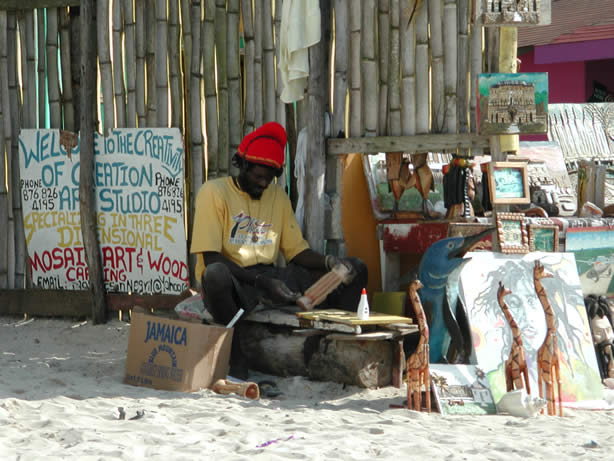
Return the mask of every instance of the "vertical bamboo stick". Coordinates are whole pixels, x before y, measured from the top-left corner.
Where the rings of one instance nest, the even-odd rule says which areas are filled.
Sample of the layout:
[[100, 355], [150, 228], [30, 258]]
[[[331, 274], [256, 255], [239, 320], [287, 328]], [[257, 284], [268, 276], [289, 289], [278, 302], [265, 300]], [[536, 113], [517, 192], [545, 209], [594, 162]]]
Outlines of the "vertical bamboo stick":
[[275, 52], [273, 38], [273, 21], [271, 0], [264, 0], [262, 3], [262, 18], [263, 22], [262, 29], [263, 63], [264, 108], [263, 113], [263, 121], [266, 122], [275, 120], [275, 65], [274, 60]]
[[262, 63], [263, 41], [263, 9], [262, 2], [254, 2], [254, 41], [255, 47], [254, 64], [255, 68], [254, 83], [255, 111], [255, 124], [257, 128], [263, 124], [264, 109], [263, 86], [263, 67]]
[[97, 0], [96, 7], [97, 43], [98, 48], [100, 73], [103, 101], [103, 111], [104, 135], [108, 135], [115, 125], [115, 118], [112, 70], [112, 65], [110, 57], [109, 24], [109, 0]]
[[470, 94], [469, 98], [470, 110], [470, 133], [477, 133], [477, 79], [483, 68], [483, 57], [482, 46], [483, 28], [476, 18], [476, 22], [471, 26], [470, 47]]
[[228, 91], [229, 97], [229, 156], [236, 151], [242, 139], [242, 115], [241, 111], [242, 105], [241, 77], [240, 60], [240, 48], [239, 39], [240, 35], [239, 22], [240, 0], [228, 0], [227, 13], [228, 19], [227, 42]]
[[[81, 99], [80, 62], [82, 45], [81, 40], [79, 11], [72, 7], [69, 11], [70, 54], [71, 56], [71, 69], [70, 69], [75, 126], [75, 130], [78, 130], [81, 116]], [[33, 75], [35, 72], [35, 67], [33, 67]]]
[[377, 132], [381, 135], [388, 134], [387, 121], [388, 123], [388, 102], [389, 90], [388, 86], [389, 74], [389, 62], [390, 54], [389, 50], [390, 42], [390, 0], [378, 0], [378, 30], [377, 37], [379, 49], [378, 57], [379, 71], [379, 100], [378, 127]]
[[485, 50], [486, 48], [486, 73], [499, 73], [499, 46], [500, 40], [498, 27], [487, 27], [486, 29]]
[[361, 72], [363, 76], [362, 85], [362, 103], [364, 122], [365, 136], [377, 136], [378, 110], [377, 71], [377, 65], [375, 53], [375, 42], [376, 32], [375, 11], [376, 9], [375, 0], [364, 0], [363, 5], [361, 27]]
[[9, 12], [7, 18], [8, 72], [8, 82], [10, 102], [11, 132], [11, 145], [9, 169], [11, 176], [9, 180], [9, 187], [12, 191], [11, 193], [12, 213], [14, 221], [14, 259], [15, 263], [13, 287], [20, 289], [25, 288], [25, 272], [26, 258], [24, 224], [21, 206], [19, 156], [18, 139], [22, 121], [22, 105], [21, 94], [17, 72], [18, 68], [18, 56], [17, 21], [15, 12]]
[[37, 8], [36, 13], [37, 39], [37, 48], [38, 64], [37, 68], [38, 82], [38, 128], [46, 128], [46, 113], [47, 99], [46, 76], [46, 64], [45, 60], [46, 52], [45, 16], [45, 8]]
[[458, 43], [457, 47], [458, 51], [458, 59], [457, 64], [458, 68], [457, 91], [457, 110], [459, 133], [467, 133], [469, 129], [468, 113], [469, 114], [469, 90], [468, 86], [469, 66], [469, 53], [470, 49], [468, 32], [469, 6], [469, 0], [458, 0]]
[[[501, 27], [500, 32], [499, 73], [516, 73], [517, 69], [517, 38], [518, 36], [516, 27]], [[500, 147], [502, 152], [507, 152], [514, 153], [518, 151], [519, 147], [519, 135], [502, 135], [500, 138]]]
[[167, 67], [168, 39], [167, 16], [167, 0], [156, 0], [156, 8], [155, 12], [156, 18], [155, 47], [155, 68], [156, 90], [156, 123], [158, 127], [167, 127], [169, 118], [168, 113], [168, 78]]
[[146, 90], [145, 67], [145, 61], [146, 47], [145, 42], [146, 38], [145, 27], [145, 0], [135, 0], [135, 41], [136, 63], [135, 88], [137, 118], [139, 127], [146, 127]]
[[37, 110], [36, 99], [36, 71], [35, 48], [35, 33], [34, 10], [29, 10], [25, 12], [25, 41], [21, 46], [25, 48], [26, 60], [26, 65], [22, 72], [24, 78], [27, 82], [27, 86], [24, 87], [24, 121], [26, 128], [35, 128], [37, 124], [36, 114]]
[[171, 127], [179, 127], [182, 132], [184, 131], [183, 124], [183, 81], [181, 75], [180, 39], [181, 35], [179, 20], [179, 2], [176, 0], [170, 0], [168, 5], [169, 15], [168, 19], [169, 31], [169, 44], [168, 48], [171, 104]]
[[14, 282], [14, 223], [12, 213], [10, 190], [6, 186], [6, 176], [10, 177], [10, 141], [6, 139], [5, 132], [10, 139], [10, 107], [8, 85], [7, 30], [7, 14], [5, 10], [0, 10], [0, 113], [1, 117], [0, 136], [0, 179], [0, 227], [5, 230], [0, 233], [0, 288], [13, 288]]
[[124, 22], [124, 51], [125, 49], [123, 65], [125, 70], [126, 92], [126, 126], [132, 128], [137, 127], [136, 94], [136, 53], [135, 32], [134, 7], [133, 0], [116, 0], [121, 2], [121, 10]]
[[443, 15], [445, 34], [443, 34], [444, 42], [444, 89], [445, 99], [444, 128], [447, 133], [457, 133], [457, 80], [458, 58], [457, 15], [456, 0], [444, 0], [444, 15]]
[[[276, 64], [276, 118], [275, 116], [276, 121], [286, 127], [286, 104], [281, 99], [281, 94], [283, 90], [282, 85], [281, 69]], [[281, 2], [275, 2], [274, 23], [275, 46], [276, 63], [279, 64], [281, 57], [281, 48], [279, 45], [280, 41], [282, 8]], [[292, 162], [288, 161], [288, 165]], [[293, 106], [291, 106], [291, 107], [293, 111]]]
[[401, 0], [391, 0], [390, 9], [390, 52], [388, 78], [389, 80], [389, 94], [388, 98], [389, 110], [388, 134], [394, 136], [401, 135], [401, 121], [400, 78], [400, 11], [399, 6]]
[[[191, 67], [192, 34], [191, 29], [191, 21], [190, 17], [191, 11], [191, 0], [180, 0], [181, 10], [181, 28], [183, 43], [183, 63], [185, 79], [189, 81], [189, 71]], [[188, 87], [188, 81], [184, 86]]]
[[227, 66], [227, 29], [226, 0], [216, 0], [215, 33], [215, 40], [217, 64], [218, 114], [218, 168], [220, 175], [227, 176], [229, 169], [229, 120]]
[[114, 99], [116, 111], [116, 127], [126, 127], [126, 111], [125, 92], [123, 58], [123, 54], [122, 34], [124, 29], [121, 12], [121, 0], [112, 0], [112, 52], [113, 56], [112, 63], [114, 95]]
[[362, 114], [362, 109], [361, 88], [362, 84], [361, 63], [361, 46], [362, 1], [360, 0], [351, 0], [351, 6], [349, 10], [350, 41], [349, 54], [350, 79], [349, 126], [350, 136], [354, 137], [363, 135], [363, 130], [364, 124]]
[[244, 38], [245, 48], [245, 56], [244, 60], [245, 64], [244, 78], [245, 94], [245, 120], [243, 129], [243, 133], [246, 134], [254, 130], [255, 126], [255, 106], [256, 102], [255, 97], [255, 74], [256, 70], [255, 57], [255, 48], [252, 0], [241, 0], [241, 10], [243, 21]]
[[71, 59], [70, 48], [71, 44], [70, 37], [70, 19], [67, 7], [58, 8], [60, 19], [60, 53], [62, 76], [62, 106], [64, 118], [64, 129], [72, 131], [77, 131], [74, 115], [74, 106], [72, 86]]
[[[200, 0], [192, 0], [191, 10], [192, 53], [191, 60], [189, 97], [190, 125], [190, 143], [191, 155], [190, 159], [191, 173], [191, 186], [189, 189], [188, 201], [189, 205], [188, 222], [188, 230], [189, 244], [192, 238], [193, 220], [196, 196], [205, 176], [203, 168], [204, 162], [201, 109], [201, 85], [202, 81], [201, 66], [201, 33], [202, 11]], [[191, 255], [190, 265], [193, 269], [196, 260]]]
[[415, 31], [416, 15], [411, 19], [411, 13], [415, 7], [416, 0], [409, 2], [399, 2], [400, 14], [400, 30], [401, 76], [402, 80], [401, 91], [401, 131], [402, 135], [414, 135], [416, 132], [416, 44]]
[[49, 108], [52, 128], [63, 128], [62, 121], [62, 113], [60, 93], [58, 66], [58, 12], [57, 8], [47, 8], [47, 28], [46, 51], [46, 56], [48, 79], [47, 81], [49, 94]]
[[425, 134], [429, 132], [429, 91], [430, 87], [429, 82], [429, 58], [428, 33], [429, 11], [425, 0], [420, 5], [416, 13], [416, 130], [417, 134]]
[[431, 117], [431, 132], [441, 132], [444, 128], [445, 111], [444, 78], [443, 48], [442, 15], [442, 8], [441, 4], [442, 0], [428, 0], [428, 13], [430, 29], [430, 39], [432, 79], [431, 86], [432, 90], [431, 105], [432, 110]]
[[331, 137], [345, 137], [346, 130], [345, 125], [346, 101], [348, 86], [348, 71], [350, 39], [349, 17], [348, 4], [346, 0], [335, 0], [334, 4], [335, 18], [335, 61], [333, 109], [333, 113]]
[[205, 116], [207, 140], [207, 178], [212, 179], [219, 176], [219, 159], [220, 155], [218, 139], [218, 111], [217, 92], [215, 78], [215, 71], [216, 67], [215, 60], [215, 0], [205, 0], [204, 5], [204, 21], [202, 29], [201, 42], [201, 47], [203, 59], [205, 100]]
[[157, 80], [156, 65], [156, 16], [155, 1], [149, 2], [145, 11], [145, 35], [146, 39], [145, 48], [146, 78], [146, 105], [147, 109], [146, 122], [147, 126], [152, 127], [157, 126], [157, 99], [156, 84]]

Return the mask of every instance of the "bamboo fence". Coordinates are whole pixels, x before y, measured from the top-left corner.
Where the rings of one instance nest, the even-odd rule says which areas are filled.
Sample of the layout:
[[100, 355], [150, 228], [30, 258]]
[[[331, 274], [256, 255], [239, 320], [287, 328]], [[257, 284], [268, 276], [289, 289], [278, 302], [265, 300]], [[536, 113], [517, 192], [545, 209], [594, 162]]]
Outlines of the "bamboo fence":
[[[289, 135], [315, 123], [314, 107], [331, 114], [328, 137], [476, 132], [475, 75], [493, 68], [498, 59], [498, 37], [494, 28], [487, 32], [485, 41], [482, 26], [471, 23], [472, 0], [320, 0], [321, 12], [333, 26], [323, 29], [324, 56], [316, 55], [327, 67], [316, 74], [326, 84], [310, 87], [312, 92], [323, 88], [327, 94], [320, 99], [311, 93], [295, 105], [281, 103], [280, 44], [282, 0], [97, 0], [95, 37], [97, 53], [100, 119], [93, 125], [106, 133], [114, 127], [178, 127], [184, 135], [186, 158], [186, 195], [190, 241], [194, 198], [204, 180], [229, 174], [231, 158], [244, 135], [266, 121], [293, 122]], [[77, 130], [80, 110], [78, 84], [74, 77], [80, 43], [72, 37], [80, 18], [70, 7], [27, 10], [0, 10], [0, 175], [9, 179], [0, 183], [0, 228], [7, 230], [0, 233], [0, 288], [23, 288], [27, 272], [18, 167], [18, 138], [21, 127]], [[320, 190], [328, 197], [327, 222], [313, 209], [319, 225], [326, 228], [325, 240], [335, 240], [337, 251], [343, 252], [340, 224], [340, 188], [342, 165], [338, 159], [326, 159], [317, 140], [312, 140], [309, 161], [324, 162], [310, 174]], [[319, 136], [322, 130], [314, 127], [311, 132]]]

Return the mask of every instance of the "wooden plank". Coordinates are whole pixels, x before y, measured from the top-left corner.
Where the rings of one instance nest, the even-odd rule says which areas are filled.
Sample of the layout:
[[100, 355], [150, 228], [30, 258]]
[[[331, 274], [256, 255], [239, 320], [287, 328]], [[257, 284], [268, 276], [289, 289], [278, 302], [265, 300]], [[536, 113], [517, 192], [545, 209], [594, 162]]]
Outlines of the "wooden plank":
[[37, 8], [53, 8], [69, 6], [79, 6], [81, 2], [80, 0], [0, 0], [0, 9], [5, 10], [31, 10]]
[[372, 341], [391, 340], [399, 338], [408, 334], [412, 333], [414, 331], [406, 330], [404, 331], [379, 331], [357, 334], [353, 334], [333, 333], [326, 335], [326, 339], [330, 340], [351, 341]]
[[379, 325], [405, 323], [411, 324], [413, 319], [406, 317], [384, 314], [372, 311], [368, 319], [361, 320], [357, 317], [356, 313], [347, 311], [335, 310], [318, 310], [320, 311], [302, 312], [297, 312], [296, 316], [311, 320], [326, 320], [332, 322], [336, 322], [349, 325]]
[[[359, 325], [348, 325], [318, 320], [319, 319], [298, 318], [295, 312], [290, 311], [290, 313], [281, 311], [276, 309], [270, 309], [266, 310], [257, 310], [249, 313], [244, 320], [260, 323], [269, 323], [274, 325], [278, 325], [299, 328], [312, 328], [337, 332], [359, 334], [363, 332]], [[293, 308], [298, 309], [295, 305]]]
[[410, 151], [424, 152], [433, 151], [453, 150], [459, 148], [465, 149], [470, 148], [489, 148], [488, 137], [467, 133], [458, 134], [427, 134], [411, 136], [382, 136], [343, 138], [331, 138], [327, 140], [327, 154], [332, 155], [355, 153], [368, 153]]
[[[26, 290], [0, 290], [0, 315], [19, 315], [65, 317], [89, 317], [91, 313], [91, 301], [90, 292], [86, 290], [45, 290], [30, 289]], [[158, 309], [172, 309], [184, 298], [178, 295], [134, 295], [110, 293], [106, 295], [107, 304], [110, 311], [128, 310], [137, 305], [145, 308]]]

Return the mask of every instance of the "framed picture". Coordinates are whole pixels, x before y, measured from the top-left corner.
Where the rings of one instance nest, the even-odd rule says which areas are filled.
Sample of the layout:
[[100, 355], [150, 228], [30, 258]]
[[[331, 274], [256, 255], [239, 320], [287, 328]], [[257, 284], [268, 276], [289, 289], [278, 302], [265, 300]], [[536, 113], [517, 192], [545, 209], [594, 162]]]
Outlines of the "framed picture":
[[475, 365], [451, 364], [430, 364], [431, 382], [436, 405], [440, 412], [445, 415], [477, 415], [496, 414], [496, 408], [490, 388], [488, 376], [479, 368]]
[[553, 225], [530, 224], [528, 236], [529, 238], [529, 247], [531, 252], [535, 251], [552, 252], [558, 252], [558, 226], [551, 224]]
[[511, 254], [523, 254], [529, 252], [529, 246], [526, 225], [524, 221], [524, 215], [519, 213], [497, 213], [497, 232], [499, 241], [499, 245], [502, 253]]
[[488, 165], [488, 176], [490, 200], [492, 204], [530, 204], [530, 193], [527, 170], [527, 164], [523, 162], [490, 162]]
[[548, 132], [548, 73], [489, 73], [487, 74], [479, 74], [477, 78], [477, 93], [478, 103], [477, 108], [478, 130], [480, 135], [487, 136], [499, 134], [540, 134]]

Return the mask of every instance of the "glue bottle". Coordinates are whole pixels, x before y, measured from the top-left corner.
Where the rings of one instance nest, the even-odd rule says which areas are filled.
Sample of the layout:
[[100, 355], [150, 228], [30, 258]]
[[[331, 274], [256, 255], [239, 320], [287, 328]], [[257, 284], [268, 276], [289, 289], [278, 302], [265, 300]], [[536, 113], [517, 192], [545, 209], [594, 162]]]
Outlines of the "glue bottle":
[[360, 299], [357, 310], [357, 316], [359, 320], [367, 320], [369, 317], [369, 307], [366, 290], [364, 287], [362, 290]]

